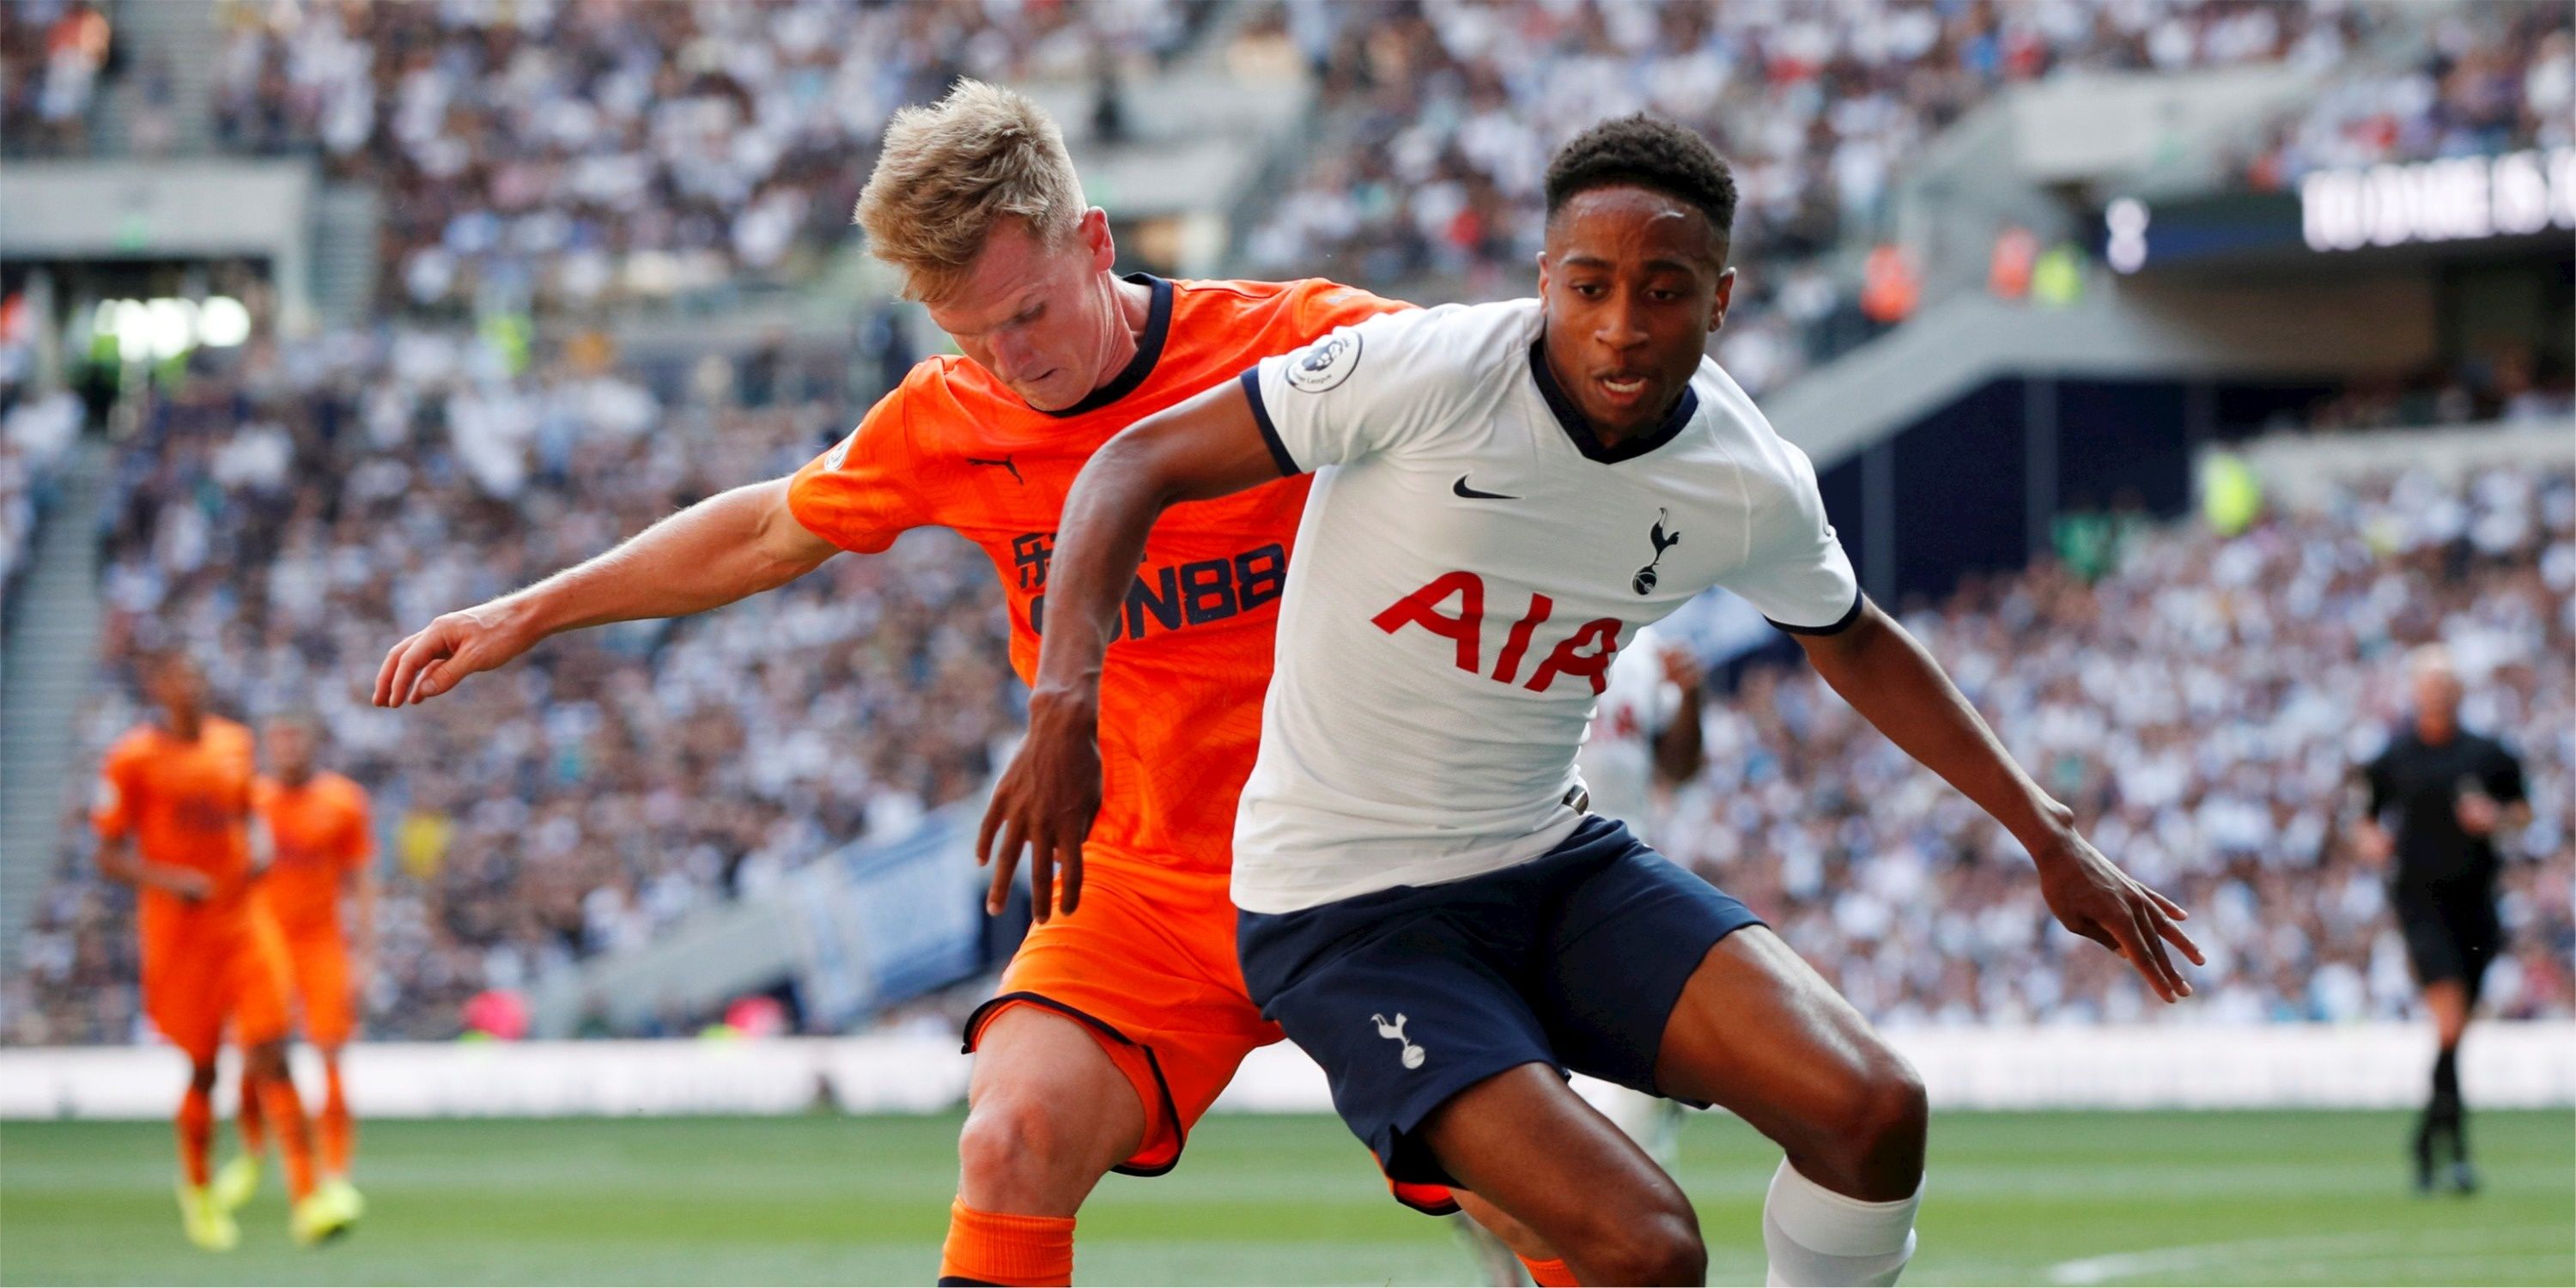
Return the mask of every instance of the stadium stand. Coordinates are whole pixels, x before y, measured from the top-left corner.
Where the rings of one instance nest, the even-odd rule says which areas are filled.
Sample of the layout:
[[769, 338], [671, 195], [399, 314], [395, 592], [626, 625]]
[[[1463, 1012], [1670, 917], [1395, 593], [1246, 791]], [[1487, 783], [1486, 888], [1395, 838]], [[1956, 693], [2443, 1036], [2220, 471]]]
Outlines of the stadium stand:
[[[820, 406], [660, 405], [630, 381], [553, 369], [517, 382], [475, 376], [479, 348], [423, 333], [391, 333], [382, 344], [293, 349], [235, 371], [198, 371], [161, 401], [120, 455], [107, 547], [103, 696], [81, 725], [88, 758], [137, 717], [128, 673], [136, 649], [184, 641], [201, 650], [216, 691], [249, 715], [307, 706], [321, 715], [338, 765], [374, 789], [388, 874], [377, 1026], [388, 1035], [453, 1033], [458, 1001], [486, 987], [519, 987], [566, 958], [633, 942], [680, 913], [850, 838], [898, 835], [926, 810], [975, 788], [1018, 717], [990, 575], [964, 546], [924, 537], [883, 558], [845, 561], [783, 594], [675, 627], [571, 636], [427, 722], [371, 709], [359, 688], [403, 623], [543, 575], [714, 489], [791, 470], [841, 426]], [[125, 1040], [134, 1022], [128, 898], [93, 878], [76, 803], [65, 802], [62, 874], [23, 950], [38, 996], [13, 986], [13, 1040]]]
[[793, 278], [840, 241], [887, 117], [900, 106], [933, 98], [954, 76], [1084, 78], [1134, 60], [1151, 66], [1179, 52], [1212, 8], [1166, 0], [1096, 6], [547, 4], [543, 5], [270, 5], [231, 0], [215, 102], [218, 136], [229, 149], [258, 154], [315, 152], [335, 176], [373, 186], [384, 200], [379, 299], [399, 309], [448, 314], [495, 307], [579, 308], [650, 301]]
[[[859, 6], [228, 4], [207, 103], [213, 142], [237, 155], [309, 157], [335, 188], [378, 194], [375, 309], [342, 332], [195, 358], [116, 447], [98, 700], [78, 721], [84, 766], [134, 716], [128, 672], [137, 648], [185, 639], [236, 711], [319, 708], [336, 764], [374, 789], [388, 884], [372, 1025], [383, 1036], [452, 1036], [465, 998], [649, 939], [685, 914], [855, 839], [897, 839], [926, 811], [972, 796], [1019, 720], [987, 567], [962, 545], [932, 537], [702, 620], [575, 635], [438, 707], [391, 718], [355, 690], [402, 628], [593, 553], [694, 497], [790, 469], [848, 425], [881, 382], [782, 374], [775, 349], [654, 369], [612, 358], [618, 323], [704, 288], [798, 278], [839, 245], [885, 115], [962, 73], [1085, 81], [1168, 61], [1206, 33], [1208, 7], [1152, 0], [1106, 6]], [[2021, 5], [1639, 7], [1258, 5], [1230, 38], [1297, 49], [1321, 92], [1279, 196], [1242, 233], [1236, 272], [1332, 275], [1427, 300], [1520, 291], [1537, 235], [1537, 169], [1559, 136], [1596, 115], [1652, 107], [1704, 128], [1740, 165], [1739, 258], [1757, 262], [1717, 352], [1749, 389], [1786, 394], [1813, 365], [1887, 328], [1863, 310], [1872, 253], [1888, 247], [1900, 162], [1981, 104], [2060, 72], [2292, 65], [2345, 87], [2281, 122], [2238, 171], [2249, 187], [2290, 185], [2309, 167], [2566, 142], [2568, 17], [2555, 6], [2433, 21], [2407, 71], [2351, 56], [2407, 34], [2407, 6], [2045, 2]], [[2507, 908], [2523, 951], [2493, 995], [2516, 1015], [2571, 1015], [2568, 691], [2571, 485], [2552, 472], [2448, 484], [2388, 477], [2234, 537], [2128, 515], [2067, 529], [2124, 534], [2118, 559], [2065, 558], [1969, 580], [1908, 617], [2113, 851], [2204, 914], [2217, 950], [2205, 1012], [2249, 1020], [2386, 1016], [2405, 1006], [2401, 958], [2363, 875], [2324, 823], [2361, 733], [2320, 713], [2387, 715], [2392, 651], [2433, 636], [2521, 630], [2527, 651], [2487, 673], [2473, 717], [2513, 733], [2546, 789]], [[1887, 1019], [2120, 1021], [2138, 1009], [2115, 965], [2076, 955], [2002, 865], [2010, 849], [1800, 675], [1755, 671], [1710, 721], [1712, 771], [1676, 802], [1673, 848], [1754, 899], [1863, 1007]], [[129, 900], [90, 874], [83, 784], [64, 799], [52, 881], [0, 996], [0, 1040], [121, 1043], [136, 1036]], [[2565, 375], [2506, 360], [2338, 382], [2260, 426], [2324, 429], [2568, 415]], [[74, 152], [88, 99], [87, 6], [27, 0], [4, 9], [11, 144]], [[2228, 741], [2192, 746], [2180, 730], [2219, 700], [2249, 719]], [[566, 322], [538, 341], [453, 326], [498, 315]], [[1104, 89], [1090, 131], [1112, 134], [1118, 97]], [[684, 1032], [708, 1016], [671, 1013], [641, 1029]], [[2499, 115], [2495, 89], [2512, 83], [2526, 111]]]
[[[377, 792], [388, 879], [375, 1023], [385, 1035], [453, 1034], [460, 1000], [487, 987], [521, 988], [573, 957], [637, 943], [694, 906], [777, 876], [843, 837], [899, 837], [927, 809], [971, 792], [1018, 719], [986, 568], [960, 543], [918, 538], [883, 558], [841, 560], [806, 585], [673, 628], [565, 637], [523, 672], [480, 679], [452, 709], [392, 717], [363, 706], [353, 686], [402, 623], [564, 564], [713, 486], [788, 469], [831, 427], [814, 408], [662, 407], [614, 375], [476, 386], [456, 370], [470, 355], [416, 334], [376, 352], [284, 362], [282, 371], [201, 374], [170, 399], [122, 461], [109, 554], [108, 679], [169, 630], [223, 642], [209, 673], [241, 710], [317, 705], [345, 767]], [[2556, 659], [2572, 648], [2564, 598], [2576, 585], [2576, 479], [2491, 471], [2462, 488], [2398, 477], [2224, 540], [2194, 525], [2130, 524], [2115, 564], [2089, 585], [2057, 563], [1971, 585], [1909, 621], [2112, 852], [2208, 915], [2194, 927], [2215, 950], [2204, 1007], [2235, 1020], [2389, 1017], [2408, 1004], [2402, 958], [2375, 882], [2329, 835], [2333, 803], [2374, 722], [2394, 717], [2389, 657], [2436, 634], [2490, 663], [2470, 718], [2505, 731], [2529, 759], [2537, 809], [2507, 909], [2520, 951], [2492, 993], [2505, 1014], [2576, 1015], [2566, 962], [2576, 939], [2565, 896], [2576, 868], [2566, 795], [2576, 697]], [[1757, 672], [1709, 720], [1711, 769], [1676, 801], [1666, 834], [1673, 852], [1748, 895], [1863, 1008], [1891, 1021], [2131, 1021], [2142, 999], [2119, 965], [2053, 935], [2004, 838], [1864, 728], [1808, 675]], [[12, 1042], [123, 1041], [135, 1025], [128, 899], [89, 874], [82, 831], [67, 815], [61, 866], [7, 993]], [[120, 684], [82, 723], [92, 754], [136, 715]], [[2188, 734], [2222, 704], [2241, 720], [2226, 740], [2194, 746]], [[643, 1031], [690, 1031], [707, 1017], [671, 1014]]]
[[1381, 5], [1355, 1], [1285, 10], [1280, 18], [1318, 71], [1331, 126], [1305, 172], [1245, 248], [1259, 272], [1311, 271], [1318, 264], [1435, 299], [1518, 293], [1542, 238], [1540, 182], [1547, 154], [1576, 123], [1647, 109], [1701, 129], [1735, 165], [1740, 189], [1735, 255], [1762, 266], [1739, 289], [1717, 355], [1758, 396], [1874, 333], [1888, 321], [1864, 315], [1865, 250], [1890, 238], [1894, 173], [1901, 161], [1993, 93], [2065, 70], [2178, 70], [2273, 61], [2330, 66], [2390, 15], [2386, 8], [2247, 3], [2087, 5], [2060, 3], [1904, 7], [1890, 15], [1824, 6], [1731, 5], [1643, 7], [1428, 5], [1387, 22]]

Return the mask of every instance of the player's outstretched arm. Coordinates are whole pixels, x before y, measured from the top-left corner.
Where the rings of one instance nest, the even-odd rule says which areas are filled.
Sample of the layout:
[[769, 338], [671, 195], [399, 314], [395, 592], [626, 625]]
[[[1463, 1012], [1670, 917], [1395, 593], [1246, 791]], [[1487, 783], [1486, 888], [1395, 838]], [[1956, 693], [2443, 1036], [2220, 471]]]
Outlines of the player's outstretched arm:
[[1075, 912], [1081, 893], [1081, 846], [1099, 809], [1101, 791], [1097, 736], [1100, 674], [1108, 644], [1119, 632], [1126, 587], [1134, 575], [1155, 520], [1173, 503], [1225, 496], [1281, 477], [1240, 383], [1230, 381], [1129, 427], [1094, 453], [1066, 497], [1049, 575], [1046, 626], [1030, 700], [1029, 733], [995, 789], [978, 834], [977, 856], [995, 867], [987, 907], [1001, 911], [1023, 846], [1032, 856], [1033, 916], [1044, 923], [1054, 909], [1055, 873], [1062, 872], [1062, 911]]
[[512, 594], [447, 614], [392, 647], [380, 668], [373, 695], [378, 706], [399, 707], [448, 692], [469, 675], [501, 665], [556, 633], [613, 622], [694, 614], [782, 585], [820, 565], [838, 549], [803, 526], [789, 510], [787, 478], [733, 488], [672, 515], [608, 552]]
[[2171, 1003], [2192, 992], [2165, 949], [2168, 942], [2198, 965], [2205, 959], [2176, 923], [2188, 916], [2178, 905], [2124, 873], [2075, 831], [2072, 810], [2047, 796], [2018, 766], [1975, 710], [1913, 637], [1874, 604], [1865, 602], [1854, 624], [1834, 634], [1797, 636], [1809, 659], [1833, 688], [1901, 748], [1961, 791], [2009, 830], [2034, 857], [2045, 901], [2063, 926], [2124, 956], [2162, 999]]

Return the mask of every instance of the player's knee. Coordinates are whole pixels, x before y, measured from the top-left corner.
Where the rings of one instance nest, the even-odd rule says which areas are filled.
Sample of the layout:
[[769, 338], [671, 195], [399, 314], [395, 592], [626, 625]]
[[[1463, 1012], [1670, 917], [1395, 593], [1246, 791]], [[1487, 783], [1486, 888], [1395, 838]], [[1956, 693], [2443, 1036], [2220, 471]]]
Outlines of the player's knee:
[[215, 1063], [208, 1061], [203, 1063], [192, 1062], [191, 1066], [189, 1084], [191, 1090], [200, 1094], [212, 1094], [218, 1081], [218, 1068]]
[[1032, 1210], [1056, 1206], [1069, 1189], [1075, 1202], [1116, 1159], [1103, 1161], [1101, 1147], [1077, 1126], [1084, 1119], [1055, 1111], [1041, 1099], [1016, 1096], [989, 1096], [970, 1109], [959, 1139], [962, 1187], [969, 1195], [1016, 1206], [1004, 1210]]
[[1706, 1249], [1692, 1211], [1685, 1202], [1644, 1213], [1623, 1215], [1585, 1241], [1588, 1247], [1567, 1254], [1587, 1282], [1636, 1285], [1703, 1284], [1706, 1276]]
[[1820, 1123], [1810, 1153], [1823, 1156], [1826, 1170], [1837, 1175], [1814, 1178], [1874, 1190], [1908, 1190], [1920, 1173], [1928, 1125], [1928, 1098], [1920, 1076], [1904, 1058], [1882, 1047], [1841, 1082], [1826, 1121]]
[[1820, 1114], [1807, 1123], [1802, 1139], [1783, 1139], [1800, 1171], [1833, 1190], [1908, 1193], [1921, 1173], [1925, 1135], [1933, 1116], [1920, 1074], [1895, 1051], [1881, 1048], [1833, 1081]]

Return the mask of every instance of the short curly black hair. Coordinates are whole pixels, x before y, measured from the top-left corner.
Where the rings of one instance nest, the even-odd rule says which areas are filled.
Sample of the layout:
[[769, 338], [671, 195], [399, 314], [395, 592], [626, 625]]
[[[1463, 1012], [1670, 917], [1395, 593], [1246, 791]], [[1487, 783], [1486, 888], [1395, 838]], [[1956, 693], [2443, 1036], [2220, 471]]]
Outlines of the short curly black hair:
[[1550, 162], [1544, 184], [1547, 217], [1552, 221], [1566, 202], [1582, 192], [1610, 186], [1635, 186], [1675, 198], [1702, 211], [1723, 248], [1729, 241], [1738, 192], [1730, 167], [1697, 132], [1671, 122], [1638, 114], [1602, 122], [1561, 146]]

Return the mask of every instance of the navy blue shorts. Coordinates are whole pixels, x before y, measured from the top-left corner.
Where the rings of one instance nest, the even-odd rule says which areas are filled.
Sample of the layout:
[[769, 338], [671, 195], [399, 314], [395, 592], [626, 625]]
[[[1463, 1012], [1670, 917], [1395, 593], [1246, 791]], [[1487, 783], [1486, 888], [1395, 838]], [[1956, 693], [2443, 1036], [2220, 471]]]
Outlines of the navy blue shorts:
[[1525, 864], [1457, 882], [1390, 889], [1284, 914], [1238, 913], [1238, 948], [1251, 999], [1327, 1071], [1336, 1109], [1396, 1183], [1455, 1185], [1414, 1133], [1445, 1100], [1484, 1079], [1530, 1062], [1580, 1072], [1656, 1095], [1654, 1068], [1665, 1026], [1687, 980], [1719, 939], [1759, 920], [1742, 904], [1650, 849], [1617, 821], [1593, 815], [1552, 852]]

